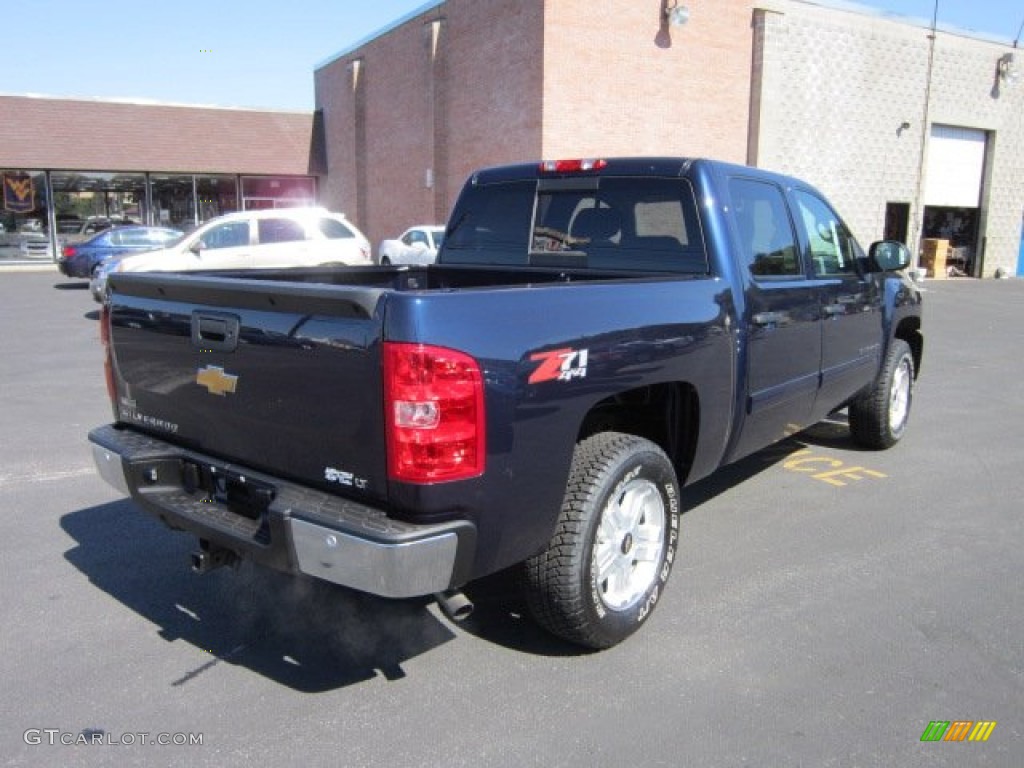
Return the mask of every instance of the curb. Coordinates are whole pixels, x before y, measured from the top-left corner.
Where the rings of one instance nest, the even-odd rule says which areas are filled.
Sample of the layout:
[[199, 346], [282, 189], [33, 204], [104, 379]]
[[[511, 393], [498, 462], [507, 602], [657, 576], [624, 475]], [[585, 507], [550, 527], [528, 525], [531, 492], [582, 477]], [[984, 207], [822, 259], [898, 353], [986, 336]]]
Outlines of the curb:
[[55, 263], [51, 262], [43, 263], [21, 262], [6, 263], [0, 262], [0, 274], [11, 272], [58, 272], [57, 267]]

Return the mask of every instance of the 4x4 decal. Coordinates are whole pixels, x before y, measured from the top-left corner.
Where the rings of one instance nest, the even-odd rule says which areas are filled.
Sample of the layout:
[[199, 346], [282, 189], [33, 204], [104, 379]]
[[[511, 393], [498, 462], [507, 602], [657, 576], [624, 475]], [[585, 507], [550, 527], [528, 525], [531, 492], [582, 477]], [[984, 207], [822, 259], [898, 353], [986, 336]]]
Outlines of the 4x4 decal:
[[540, 366], [529, 376], [528, 383], [533, 384], [549, 381], [569, 381], [575, 378], [584, 378], [587, 373], [588, 349], [577, 350], [570, 348], [561, 348], [531, 355], [529, 360], [540, 361]]

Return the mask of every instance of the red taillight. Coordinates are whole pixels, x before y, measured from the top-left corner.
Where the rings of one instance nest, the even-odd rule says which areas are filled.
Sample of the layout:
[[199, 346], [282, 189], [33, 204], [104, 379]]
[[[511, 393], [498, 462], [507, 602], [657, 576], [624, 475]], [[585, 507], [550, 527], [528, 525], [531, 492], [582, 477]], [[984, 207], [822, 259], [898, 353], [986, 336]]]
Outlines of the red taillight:
[[100, 337], [104, 352], [104, 371], [108, 395], [112, 404], [116, 402], [116, 391], [113, 373], [113, 366], [110, 339], [110, 329], [109, 325], [110, 315], [109, 305], [104, 303], [101, 309], [99, 322], [100, 328]]
[[483, 379], [478, 364], [472, 357], [454, 350], [426, 345], [385, 342], [383, 364], [389, 477], [397, 481], [426, 484], [471, 478], [483, 474], [486, 454]]
[[71, 258], [76, 255], [77, 249], [74, 245], [66, 244], [62, 248], [62, 253], [65, 259]]
[[542, 173], [568, 173], [601, 170], [607, 166], [607, 161], [603, 159], [564, 159], [562, 160], [554, 160], [542, 162], [539, 168]]

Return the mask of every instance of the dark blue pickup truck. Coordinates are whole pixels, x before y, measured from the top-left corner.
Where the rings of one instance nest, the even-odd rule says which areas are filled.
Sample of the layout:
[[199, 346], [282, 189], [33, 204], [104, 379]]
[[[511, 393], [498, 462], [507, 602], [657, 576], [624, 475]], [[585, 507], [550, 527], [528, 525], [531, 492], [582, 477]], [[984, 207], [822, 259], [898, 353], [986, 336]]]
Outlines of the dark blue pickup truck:
[[560, 161], [482, 169], [469, 179], [454, 208], [435, 266], [328, 268], [200, 274], [112, 274], [102, 322], [114, 423], [89, 433], [102, 476], [168, 525], [199, 537], [192, 567], [200, 571], [244, 559], [391, 598], [437, 595], [450, 616], [462, 616], [472, 608], [459, 589], [472, 580], [514, 565], [520, 568], [528, 605], [539, 624], [574, 642], [599, 649], [619, 642], [645, 622], [668, 580], [680, 534], [680, 487], [846, 407], [853, 439], [870, 448], [887, 448], [904, 435], [923, 348], [920, 293], [902, 272], [910, 259], [903, 244], [880, 241], [864, 252], [822, 194], [796, 179], [707, 160], [628, 158]]

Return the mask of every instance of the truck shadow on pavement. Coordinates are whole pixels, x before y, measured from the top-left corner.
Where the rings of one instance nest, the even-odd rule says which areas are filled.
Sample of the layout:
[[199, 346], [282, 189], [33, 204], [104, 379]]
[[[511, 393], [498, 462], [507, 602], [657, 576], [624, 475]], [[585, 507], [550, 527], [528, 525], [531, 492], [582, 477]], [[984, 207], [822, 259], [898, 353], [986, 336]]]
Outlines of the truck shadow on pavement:
[[[436, 615], [430, 598], [392, 601], [342, 588], [316, 579], [286, 575], [246, 563], [199, 576], [190, 571], [189, 556], [196, 546], [194, 537], [172, 532], [124, 500], [71, 512], [61, 519], [62, 529], [77, 542], [64, 557], [98, 587], [159, 627], [159, 636], [168, 642], [185, 641], [210, 656], [182, 672], [172, 686], [189, 686], [218, 664], [240, 665], [300, 692], [322, 692], [370, 680], [380, 675], [389, 680], [403, 679], [402, 663], [457, 638], [450, 624]], [[477, 608], [470, 618], [457, 625], [459, 630], [499, 646], [526, 654], [555, 657], [584, 655], [591, 652], [549, 635], [531, 620], [513, 568], [473, 582], [464, 589]], [[841, 419], [823, 423], [714, 473], [711, 477], [683, 490], [681, 499], [684, 511], [694, 509], [810, 445], [841, 450], [856, 450]]]
[[455, 638], [449, 626], [427, 609], [430, 600], [392, 601], [351, 591], [318, 580], [286, 575], [244, 563], [238, 569], [223, 568], [199, 577], [189, 569], [189, 553], [196, 548], [193, 537], [172, 532], [124, 500], [71, 512], [60, 519], [62, 529], [77, 542], [64, 556], [96, 586], [159, 628], [158, 635], [168, 642], [184, 641], [203, 651], [208, 657], [197, 656], [197, 663], [182, 669], [179, 677], [168, 682], [173, 686], [203, 685], [203, 674], [220, 664], [240, 665], [302, 693], [324, 692], [382, 676], [390, 681], [405, 677], [401, 664]]

